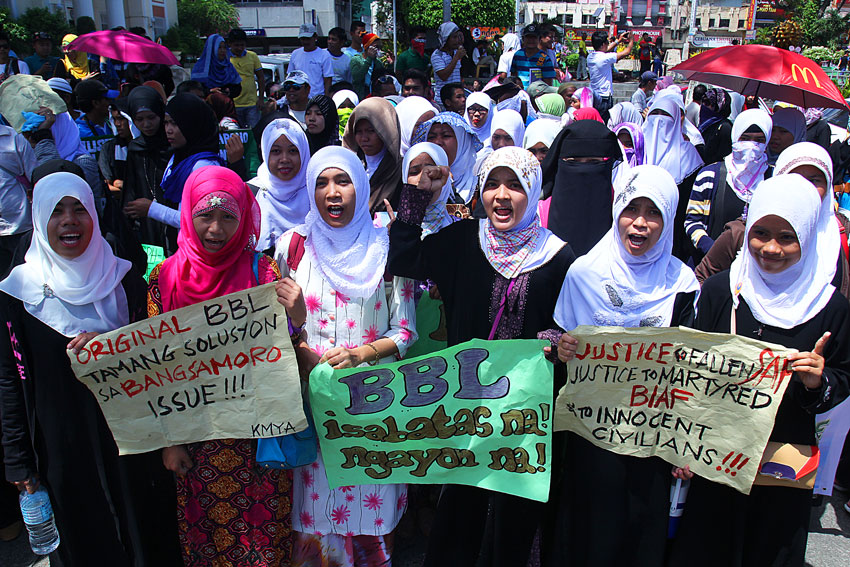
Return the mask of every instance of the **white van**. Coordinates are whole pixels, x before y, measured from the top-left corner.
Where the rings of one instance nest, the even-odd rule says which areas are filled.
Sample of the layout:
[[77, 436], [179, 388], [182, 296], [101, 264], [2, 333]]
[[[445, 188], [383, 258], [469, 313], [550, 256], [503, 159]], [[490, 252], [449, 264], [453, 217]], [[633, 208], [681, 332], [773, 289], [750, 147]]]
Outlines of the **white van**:
[[282, 83], [286, 75], [286, 70], [290, 61], [290, 53], [282, 53], [284, 54], [257, 55], [262, 66], [266, 84], [273, 82]]

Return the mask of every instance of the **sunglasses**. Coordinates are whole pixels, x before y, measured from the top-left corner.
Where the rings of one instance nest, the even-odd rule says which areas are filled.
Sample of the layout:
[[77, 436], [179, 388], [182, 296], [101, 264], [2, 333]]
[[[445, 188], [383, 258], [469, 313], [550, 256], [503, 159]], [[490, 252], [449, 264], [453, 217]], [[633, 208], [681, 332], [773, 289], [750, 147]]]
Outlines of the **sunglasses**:
[[478, 115], [482, 114], [486, 114], [489, 112], [486, 108], [472, 106], [467, 110], [470, 115], [474, 114]]
[[283, 87], [283, 91], [286, 92], [294, 90], [296, 91], [301, 89], [304, 86], [299, 84], [289, 83], [291, 84], [285, 84]]

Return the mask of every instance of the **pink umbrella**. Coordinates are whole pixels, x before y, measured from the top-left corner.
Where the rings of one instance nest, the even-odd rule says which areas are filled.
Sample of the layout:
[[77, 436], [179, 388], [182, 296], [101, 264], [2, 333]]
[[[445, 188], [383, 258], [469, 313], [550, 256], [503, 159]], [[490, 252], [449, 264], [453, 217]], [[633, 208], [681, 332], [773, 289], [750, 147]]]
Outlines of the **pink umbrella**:
[[118, 31], [104, 30], [81, 35], [67, 46], [66, 50], [74, 50], [102, 56], [123, 62], [134, 63], [156, 63], [170, 65], [179, 65], [179, 62], [169, 49], [148, 39], [126, 31]]

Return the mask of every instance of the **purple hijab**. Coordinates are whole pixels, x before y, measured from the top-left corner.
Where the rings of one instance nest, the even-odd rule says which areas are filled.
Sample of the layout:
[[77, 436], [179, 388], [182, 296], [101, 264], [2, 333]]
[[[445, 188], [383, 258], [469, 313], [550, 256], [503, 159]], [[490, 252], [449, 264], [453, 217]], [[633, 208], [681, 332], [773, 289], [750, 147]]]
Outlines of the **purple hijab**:
[[644, 136], [640, 125], [629, 122], [625, 122], [619, 124], [614, 127], [614, 133], [618, 135], [623, 130], [628, 131], [632, 139], [633, 144], [633, 148], [623, 148], [626, 160], [631, 167], [643, 165], [644, 161]]

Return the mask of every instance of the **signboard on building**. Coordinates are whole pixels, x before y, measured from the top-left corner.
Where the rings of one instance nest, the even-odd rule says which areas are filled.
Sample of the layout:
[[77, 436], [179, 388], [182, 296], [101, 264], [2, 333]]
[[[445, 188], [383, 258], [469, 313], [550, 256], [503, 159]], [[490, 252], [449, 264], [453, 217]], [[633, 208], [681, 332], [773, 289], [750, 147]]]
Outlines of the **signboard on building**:
[[473, 39], [477, 41], [480, 40], [490, 40], [507, 32], [507, 28], [493, 27], [472, 27], [470, 31]]
[[262, 37], [266, 36], [266, 30], [261, 28], [246, 28], [242, 30], [246, 33], [247, 37]]
[[731, 45], [733, 40], [740, 40], [740, 37], [726, 36], [706, 36], [702, 31], [698, 31], [689, 37], [689, 41], [694, 47], [701, 48], [710, 48], [721, 47]]

